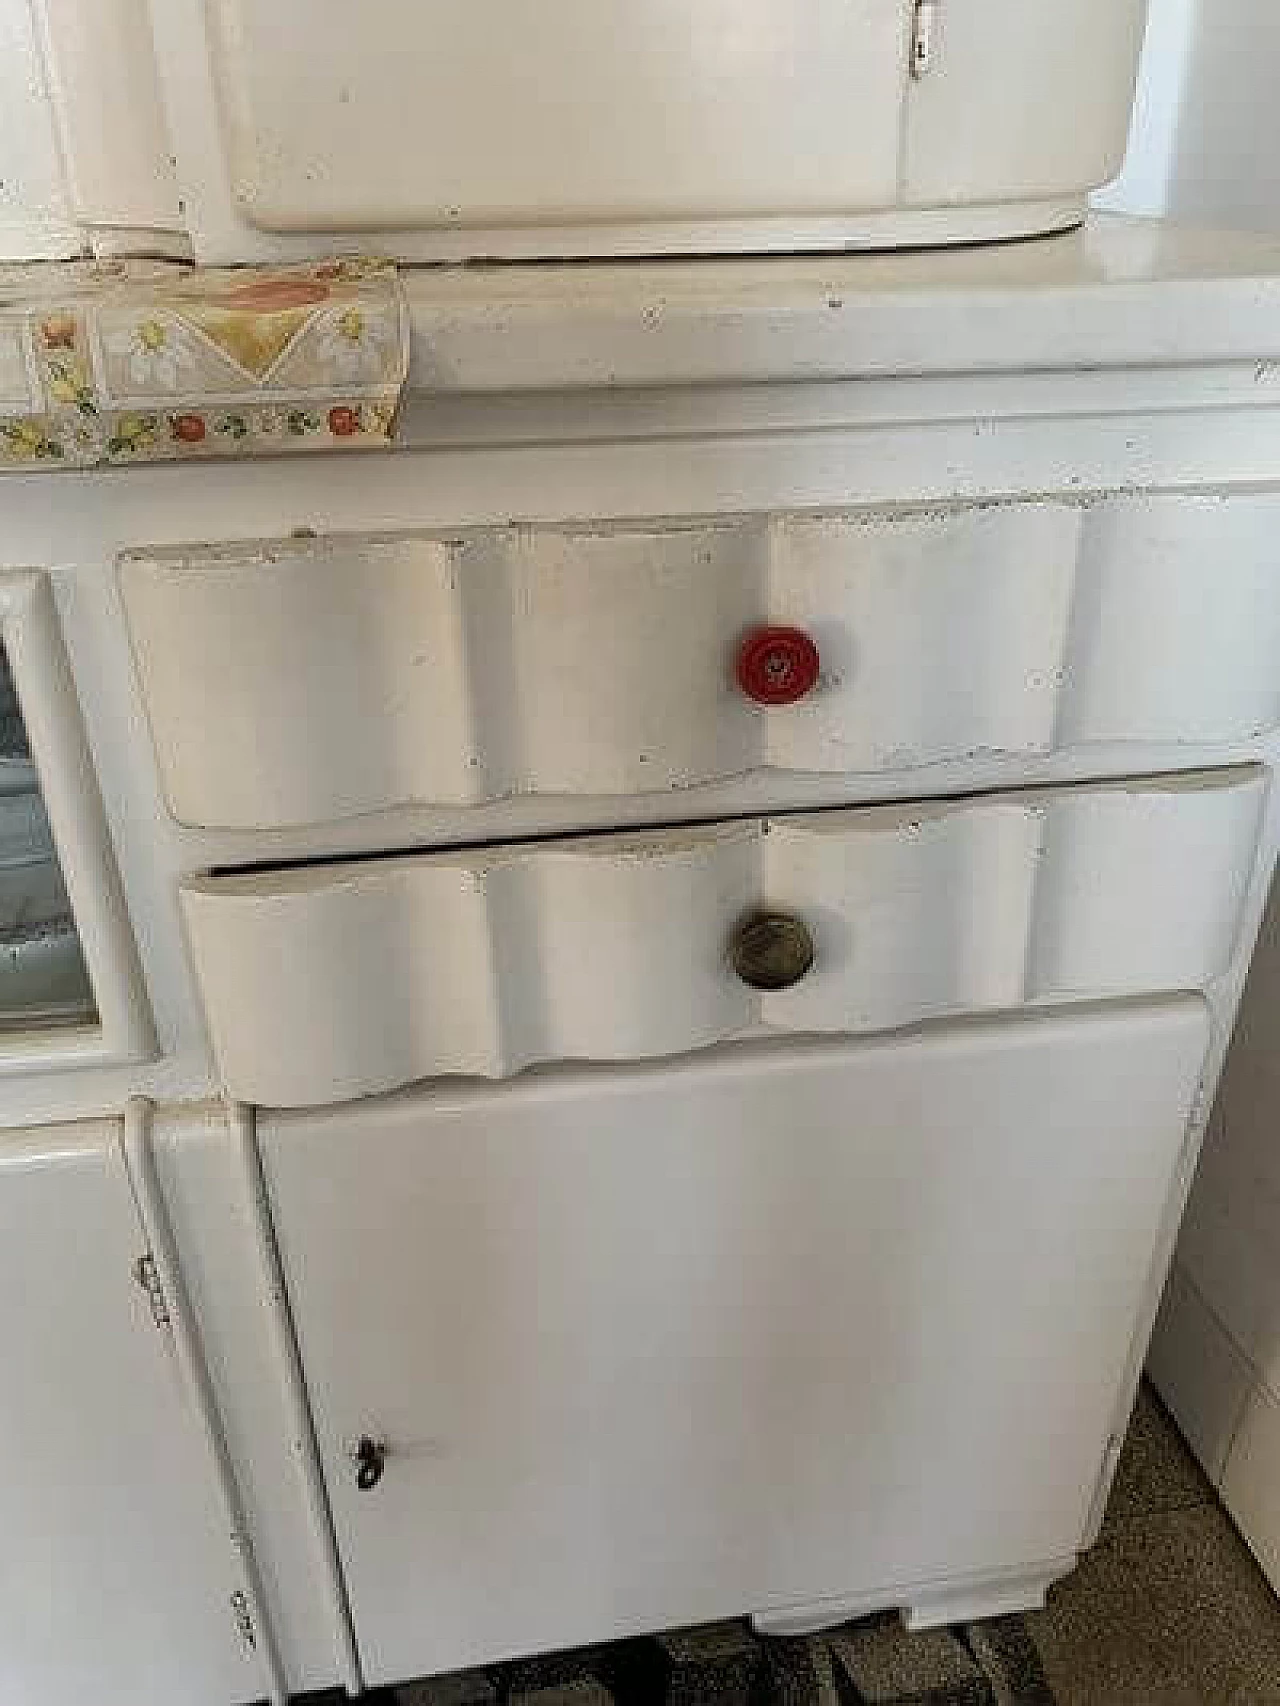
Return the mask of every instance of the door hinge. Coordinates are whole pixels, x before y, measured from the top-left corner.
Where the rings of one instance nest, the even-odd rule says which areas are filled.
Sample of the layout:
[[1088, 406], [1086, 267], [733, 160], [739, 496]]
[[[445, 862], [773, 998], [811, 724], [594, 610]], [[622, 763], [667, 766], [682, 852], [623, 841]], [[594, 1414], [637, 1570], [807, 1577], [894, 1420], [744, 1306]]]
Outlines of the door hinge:
[[230, 1603], [237, 1635], [247, 1650], [254, 1651], [257, 1645], [256, 1629], [252, 1613], [246, 1594], [240, 1589], [231, 1594]]
[[934, 67], [937, 54], [941, 0], [915, 0], [910, 56], [911, 75], [918, 80], [927, 76]]
[[1186, 1121], [1178, 1154], [1177, 1166], [1178, 1178], [1185, 1184], [1207, 1134], [1213, 1111], [1213, 1099], [1208, 1093], [1208, 1088], [1203, 1077], [1198, 1084]]
[[133, 1269], [135, 1281], [147, 1296], [154, 1322], [157, 1327], [166, 1328], [171, 1327], [171, 1318], [162, 1282], [154, 1256], [148, 1251], [136, 1261]]
[[1089, 1521], [1089, 1532], [1094, 1533], [1101, 1527], [1124, 1441], [1123, 1435], [1111, 1434], [1106, 1443], [1090, 1508]]

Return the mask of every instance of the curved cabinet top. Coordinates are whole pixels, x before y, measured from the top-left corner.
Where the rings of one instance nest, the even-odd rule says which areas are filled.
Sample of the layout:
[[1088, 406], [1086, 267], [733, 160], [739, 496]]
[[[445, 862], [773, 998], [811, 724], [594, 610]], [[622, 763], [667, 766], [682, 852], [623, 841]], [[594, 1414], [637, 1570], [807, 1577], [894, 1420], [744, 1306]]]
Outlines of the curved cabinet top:
[[540, 0], [535, 18], [502, 0], [366, 0], [357, 17], [339, 0], [153, 0], [152, 21], [178, 172], [197, 259], [238, 261], [310, 255], [326, 237], [410, 260], [820, 247], [967, 240], [1058, 227], [1082, 215], [1085, 195], [1119, 170], [1127, 136], [1147, 0], [930, 0], [696, 0]]

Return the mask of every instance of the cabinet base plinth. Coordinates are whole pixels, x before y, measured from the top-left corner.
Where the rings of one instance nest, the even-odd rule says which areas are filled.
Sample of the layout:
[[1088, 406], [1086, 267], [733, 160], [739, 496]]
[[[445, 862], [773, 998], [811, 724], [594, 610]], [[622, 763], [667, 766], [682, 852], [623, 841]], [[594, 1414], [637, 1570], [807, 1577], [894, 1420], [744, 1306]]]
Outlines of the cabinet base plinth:
[[904, 1594], [881, 1594], [820, 1601], [752, 1613], [750, 1626], [762, 1637], [796, 1638], [809, 1635], [895, 1607], [900, 1608], [904, 1626], [912, 1632], [1029, 1612], [1043, 1607], [1048, 1589], [1076, 1566], [1074, 1555], [1029, 1571], [960, 1578]]

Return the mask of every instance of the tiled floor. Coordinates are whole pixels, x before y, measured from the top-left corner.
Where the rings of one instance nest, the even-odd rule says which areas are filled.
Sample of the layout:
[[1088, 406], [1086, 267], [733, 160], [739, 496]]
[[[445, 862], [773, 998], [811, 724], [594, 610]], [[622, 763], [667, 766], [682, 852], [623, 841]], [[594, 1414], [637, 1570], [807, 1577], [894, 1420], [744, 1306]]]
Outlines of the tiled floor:
[[382, 1706], [1280, 1706], [1280, 1607], [1158, 1402], [1144, 1390], [1121, 1464], [1102, 1541], [1074, 1575], [1054, 1590], [1042, 1614], [909, 1637], [894, 1617], [874, 1619], [804, 1641], [759, 1641], [741, 1623], [730, 1623], [406, 1686], [368, 1698]]
[[1026, 1620], [1060, 1706], [1280, 1706], [1280, 1605], [1155, 1397], [1143, 1391], [1113, 1494], [1102, 1544], [1051, 1594], [1049, 1609]]

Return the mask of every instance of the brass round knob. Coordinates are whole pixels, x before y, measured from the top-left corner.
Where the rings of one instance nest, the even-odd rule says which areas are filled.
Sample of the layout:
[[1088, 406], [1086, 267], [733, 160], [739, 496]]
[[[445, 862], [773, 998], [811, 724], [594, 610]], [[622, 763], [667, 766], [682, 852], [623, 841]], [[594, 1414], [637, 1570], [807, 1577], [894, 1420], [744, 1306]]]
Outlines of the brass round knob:
[[770, 911], [757, 911], [747, 916], [736, 926], [730, 946], [730, 959], [735, 973], [750, 987], [765, 991], [776, 991], [792, 987], [807, 974], [814, 964], [815, 952], [812, 936], [804, 921], [790, 914]]

